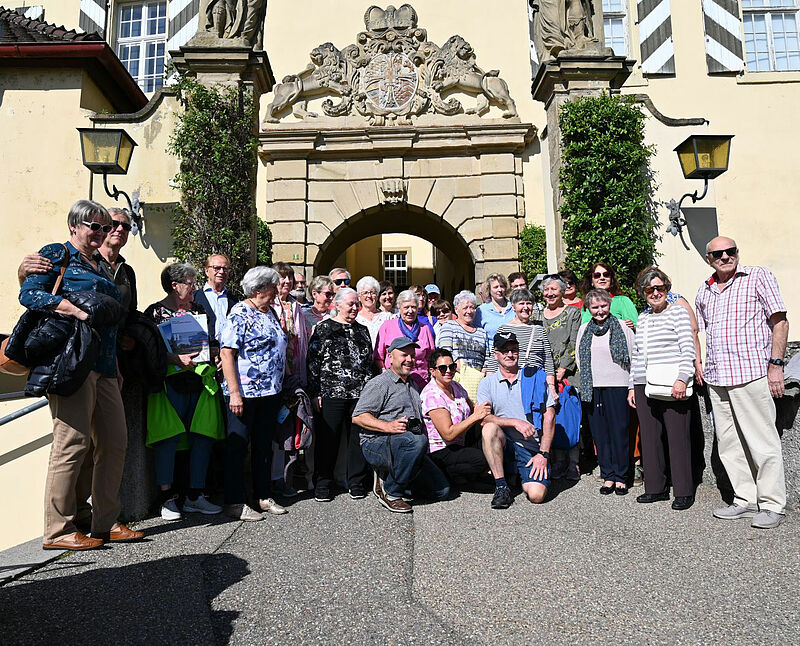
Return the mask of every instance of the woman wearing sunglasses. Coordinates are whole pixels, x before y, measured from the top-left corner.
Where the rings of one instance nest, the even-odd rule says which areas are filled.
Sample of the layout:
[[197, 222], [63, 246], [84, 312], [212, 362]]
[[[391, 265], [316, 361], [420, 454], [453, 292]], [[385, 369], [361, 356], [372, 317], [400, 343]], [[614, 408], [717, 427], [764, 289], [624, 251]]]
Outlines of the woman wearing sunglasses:
[[310, 339], [314, 326], [329, 315], [333, 298], [335, 294], [333, 281], [327, 276], [321, 275], [313, 278], [309, 286], [312, 298], [311, 305], [302, 309], [306, 322], [306, 332]]
[[[610, 313], [630, 329], [634, 331], [638, 318], [638, 312], [633, 302], [626, 296], [620, 294], [620, 289], [614, 269], [608, 264], [604, 262], [598, 262], [593, 266], [584, 279], [583, 292], [587, 293], [593, 289], [601, 289], [606, 291], [612, 296], [611, 309]], [[587, 323], [592, 317], [585, 306], [582, 311], [582, 323]]]
[[583, 300], [578, 292], [579, 281], [575, 273], [568, 269], [565, 269], [558, 273], [558, 274], [564, 282], [566, 286], [563, 295], [563, 301], [565, 305], [575, 307], [581, 308], [583, 304]]
[[488, 472], [488, 464], [480, 447], [465, 447], [465, 437], [468, 430], [491, 413], [491, 406], [485, 401], [474, 407], [465, 389], [453, 379], [456, 372], [456, 366], [451, 352], [445, 349], [436, 349], [430, 356], [428, 362], [431, 380], [421, 392], [422, 411], [429, 442], [430, 458], [446, 474], [452, 485], [463, 487]]
[[[45, 492], [45, 521], [43, 545], [45, 549], [85, 550], [98, 547], [107, 541], [117, 542], [141, 538], [144, 533], [132, 531], [116, 521], [121, 508], [119, 494], [127, 441], [126, 419], [117, 378], [116, 329], [115, 325], [96, 329], [101, 341], [99, 355], [87, 377], [74, 393], [67, 395], [50, 394], [48, 398], [53, 421], [53, 436]], [[49, 264], [50, 269], [42, 273], [32, 273], [25, 278], [18, 300], [28, 309], [48, 313], [55, 312], [84, 322], [90, 316], [63, 296], [72, 292], [97, 292], [121, 302], [121, 295], [99, 250], [113, 227], [112, 218], [104, 207], [94, 201], [80, 200], [71, 206], [67, 221], [70, 237], [66, 244], [49, 244], [38, 252]], [[93, 458], [91, 539], [76, 527], [78, 478], [85, 459], [90, 453]], [[53, 293], [63, 266], [64, 272], [60, 287]]]
[[[690, 439], [691, 409], [687, 391], [693, 376], [696, 353], [691, 320], [686, 308], [666, 300], [671, 284], [667, 274], [654, 267], [640, 273], [637, 283], [638, 292], [647, 300], [649, 311], [643, 313], [639, 321], [634, 348], [628, 398], [629, 405], [637, 410], [641, 428], [642, 455], [645, 469], [644, 474], [645, 493], [637, 497], [638, 503], [650, 503], [669, 500], [667, 465], [667, 449], [669, 456], [668, 465], [675, 497], [671, 507], [676, 510], [686, 510], [695, 502], [691, 463], [691, 443]], [[653, 391], [648, 392], [657, 366], [666, 374], [666, 365], [672, 373], [668, 378], [672, 383], [670, 392], [655, 398]], [[666, 437], [668, 448], [663, 444]]]

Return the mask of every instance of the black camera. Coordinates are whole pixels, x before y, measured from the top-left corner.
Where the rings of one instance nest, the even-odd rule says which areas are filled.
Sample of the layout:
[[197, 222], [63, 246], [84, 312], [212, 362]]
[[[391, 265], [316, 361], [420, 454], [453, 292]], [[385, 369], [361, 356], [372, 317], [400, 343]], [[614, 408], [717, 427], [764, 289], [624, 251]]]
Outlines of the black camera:
[[414, 417], [407, 419], [406, 426], [406, 430], [416, 435], [420, 435], [425, 434], [425, 431], [423, 423], [421, 419]]

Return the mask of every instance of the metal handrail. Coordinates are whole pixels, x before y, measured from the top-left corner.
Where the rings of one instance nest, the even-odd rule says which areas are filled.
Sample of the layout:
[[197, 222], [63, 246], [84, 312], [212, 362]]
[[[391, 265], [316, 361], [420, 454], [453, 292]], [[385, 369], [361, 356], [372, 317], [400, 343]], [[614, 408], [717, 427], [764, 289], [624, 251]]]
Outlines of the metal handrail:
[[35, 411], [47, 405], [48, 403], [48, 399], [43, 397], [37, 401], [19, 410], [0, 418], [0, 426], [4, 425]]
[[0, 402], [9, 401], [20, 399], [27, 397], [24, 391], [16, 391], [14, 392], [4, 393], [0, 393]]

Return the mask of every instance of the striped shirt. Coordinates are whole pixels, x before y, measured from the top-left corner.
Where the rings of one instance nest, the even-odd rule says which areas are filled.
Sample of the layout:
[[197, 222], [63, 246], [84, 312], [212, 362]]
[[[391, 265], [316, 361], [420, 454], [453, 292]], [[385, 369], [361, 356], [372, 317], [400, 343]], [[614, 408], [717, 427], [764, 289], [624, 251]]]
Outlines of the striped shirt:
[[452, 352], [454, 361], [463, 359], [468, 366], [480, 370], [484, 368], [489, 350], [489, 344], [486, 332], [483, 328], [478, 327], [472, 332], [468, 332], [456, 321], [447, 321], [442, 324], [438, 335], [436, 344], [438, 348], [446, 349]]
[[[553, 356], [549, 341], [541, 325], [503, 324], [498, 328], [498, 332], [509, 332], [514, 333], [519, 343], [519, 367], [534, 366], [544, 369], [547, 375], [555, 375], [555, 370]], [[487, 374], [497, 372], [499, 368], [493, 349], [493, 343], [492, 348], [487, 364]]]
[[704, 370], [704, 380], [715, 386], [733, 386], [748, 383], [766, 375], [771, 352], [772, 334], [769, 319], [773, 314], [786, 311], [775, 276], [764, 267], [739, 265], [734, 276], [724, 290], [720, 291], [714, 274], [704, 282], [697, 294], [695, 302], [700, 330], [706, 332], [706, 360]]
[[646, 372], [647, 364], [673, 364], [677, 361], [679, 365], [677, 378], [687, 384], [694, 372], [693, 362], [696, 356], [692, 333], [690, 316], [686, 308], [680, 305], [669, 305], [660, 313], [642, 313], [639, 317], [631, 365], [630, 386], [646, 384]]

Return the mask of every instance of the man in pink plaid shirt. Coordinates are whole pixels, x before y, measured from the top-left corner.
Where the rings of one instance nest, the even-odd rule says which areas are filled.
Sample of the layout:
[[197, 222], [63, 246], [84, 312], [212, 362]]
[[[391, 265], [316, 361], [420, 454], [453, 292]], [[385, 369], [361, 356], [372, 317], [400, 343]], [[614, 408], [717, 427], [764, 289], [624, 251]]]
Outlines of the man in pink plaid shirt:
[[777, 527], [785, 516], [786, 494], [781, 441], [775, 425], [776, 412], [774, 398], [782, 398], [784, 391], [784, 356], [788, 334], [788, 319], [775, 276], [764, 267], [739, 265], [738, 249], [734, 239], [718, 236], [708, 243], [706, 259], [715, 272], [700, 288], [695, 301], [700, 329], [706, 332], [706, 360], [703, 375], [698, 368], [698, 382], [705, 380], [709, 387], [720, 458], [730, 479], [735, 494], [733, 505], [713, 511], [715, 517], [728, 520], [752, 518], [752, 527], [766, 529]]

